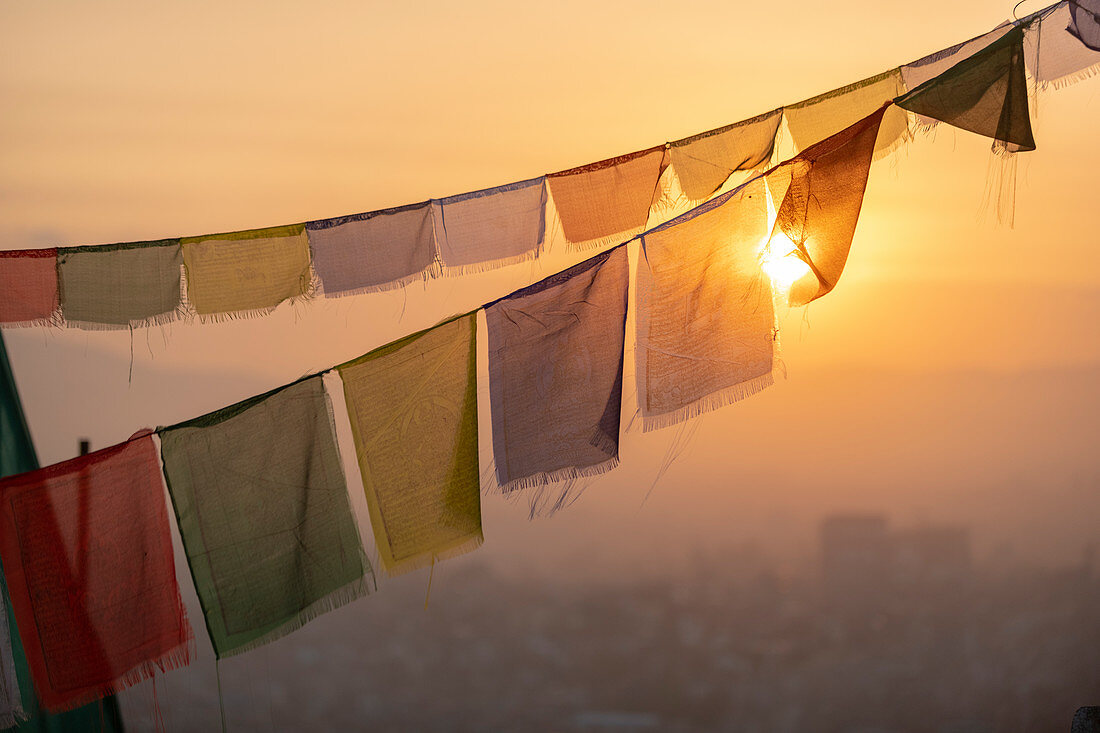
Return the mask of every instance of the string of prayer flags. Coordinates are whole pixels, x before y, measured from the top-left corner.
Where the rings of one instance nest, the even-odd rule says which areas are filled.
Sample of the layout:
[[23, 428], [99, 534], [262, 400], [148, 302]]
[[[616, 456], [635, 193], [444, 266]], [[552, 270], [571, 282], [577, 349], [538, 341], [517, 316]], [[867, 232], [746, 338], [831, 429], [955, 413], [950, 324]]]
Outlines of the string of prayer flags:
[[252, 649], [286, 635], [319, 615], [363, 595], [368, 590], [364, 575], [370, 570], [351, 511], [344, 472], [337, 447], [331, 406], [320, 376], [314, 376], [176, 426], [160, 429], [163, 465], [185, 550], [214, 649], [219, 659]]
[[[787, 107], [783, 110], [789, 132], [797, 150], [801, 151], [841, 131], [878, 110], [884, 103], [904, 94], [906, 89], [900, 69], [894, 69]], [[909, 137], [908, 117], [903, 110], [893, 109], [887, 112], [880, 127], [876, 150], [880, 158]]]
[[513, 294], [486, 308], [494, 460], [499, 484], [504, 491], [608, 471], [618, 464], [618, 454], [625, 329], [629, 272], [626, 247], [617, 247]]
[[[1059, 88], [1093, 75], [1100, 69], [1100, 0], [1068, 0], [1056, 6], [1049, 14], [1040, 14], [1039, 18], [1029, 26], [1028, 33], [1037, 35], [1037, 47], [1032, 74], [1041, 85], [1052, 85]], [[1030, 53], [1027, 60], [1033, 61]]]
[[182, 255], [179, 239], [98, 246], [65, 248], [58, 251], [57, 262], [62, 316], [68, 324], [93, 328], [121, 327], [159, 323], [169, 320], [180, 311], [181, 303], [181, 275]]
[[663, 145], [553, 174], [547, 177], [549, 186], [565, 237], [576, 248], [586, 248], [622, 242], [639, 233], [645, 227], [659, 178], [666, 165], [666, 149]]
[[187, 281], [187, 293], [190, 304], [200, 316], [219, 317], [227, 314], [270, 311], [284, 301], [310, 294], [312, 280], [309, 249], [303, 224], [214, 235], [184, 238], [181, 242]]
[[0, 324], [44, 324], [55, 320], [59, 303], [56, 260], [57, 250], [53, 248], [41, 249], [0, 251]]
[[897, 99], [895, 104], [905, 109], [996, 140], [996, 146], [1011, 152], [1036, 149], [1030, 122], [1023, 47], [1024, 31], [1023, 26], [1013, 26], [1005, 34], [982, 49]]
[[[788, 299], [791, 305], [804, 305], [829, 292], [836, 284], [845, 266], [861, 208], [879, 127], [889, 103], [863, 120], [807, 149], [768, 177], [768, 185], [774, 191], [783, 191], [778, 209], [769, 247], [774, 255], [785, 256], [793, 249], [811, 271], [792, 284]], [[788, 245], [785, 251], [776, 251], [779, 242]]]
[[939, 51], [900, 67], [905, 89], [912, 90], [943, 73], [1005, 35], [1013, 28], [1012, 24], [1006, 22], [987, 32], [968, 40]]
[[326, 295], [349, 295], [397, 288], [416, 280], [441, 275], [433, 233], [430, 201], [400, 207], [310, 222], [306, 224], [314, 267]]
[[672, 425], [753, 394], [772, 384], [775, 320], [771, 282], [760, 266], [760, 249], [767, 236], [767, 202], [763, 179], [757, 178], [642, 236], [643, 257], [639, 267], [637, 373], [644, 431]]
[[392, 576], [480, 546], [482, 539], [478, 451], [475, 335], [477, 313], [469, 313], [387, 345], [336, 368], [342, 381], [372, 526], [384, 570]]
[[545, 176], [520, 182], [431, 201], [435, 237], [444, 268], [461, 272], [476, 272], [515, 263], [532, 258], [539, 252], [544, 240], [546, 202]]
[[39, 700], [48, 711], [64, 711], [128, 687], [156, 673], [188, 664], [192, 655], [192, 630], [186, 618], [175, 577], [172, 544], [156, 448], [150, 431], [138, 432], [126, 442], [52, 466], [0, 480], [0, 551], [14, 611]]
[[734, 172], [756, 169], [766, 164], [772, 158], [777, 131], [783, 117], [783, 109], [777, 109], [759, 116], [670, 143], [671, 165], [686, 196], [693, 201], [702, 201], [720, 189]]

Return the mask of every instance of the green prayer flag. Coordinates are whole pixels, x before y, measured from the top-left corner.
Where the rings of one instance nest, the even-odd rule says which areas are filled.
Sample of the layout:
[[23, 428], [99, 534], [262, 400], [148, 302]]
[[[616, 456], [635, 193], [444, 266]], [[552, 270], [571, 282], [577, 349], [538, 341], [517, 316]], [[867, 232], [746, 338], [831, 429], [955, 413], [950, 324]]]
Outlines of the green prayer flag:
[[285, 635], [319, 615], [366, 593], [365, 573], [370, 572], [350, 506], [345, 477], [337, 446], [331, 406], [320, 376], [314, 376], [207, 415], [160, 431], [164, 469], [185, 549], [212, 643], [219, 658], [246, 651]]
[[1019, 24], [991, 44], [895, 100], [899, 107], [997, 140], [1012, 152], [1034, 150], [1036, 146], [1031, 129], [1023, 48], [1024, 26]]
[[179, 240], [156, 241], [58, 249], [57, 259], [59, 286], [62, 313], [67, 324], [96, 328], [150, 325], [169, 321], [177, 315], [181, 306], [181, 276], [182, 256]]

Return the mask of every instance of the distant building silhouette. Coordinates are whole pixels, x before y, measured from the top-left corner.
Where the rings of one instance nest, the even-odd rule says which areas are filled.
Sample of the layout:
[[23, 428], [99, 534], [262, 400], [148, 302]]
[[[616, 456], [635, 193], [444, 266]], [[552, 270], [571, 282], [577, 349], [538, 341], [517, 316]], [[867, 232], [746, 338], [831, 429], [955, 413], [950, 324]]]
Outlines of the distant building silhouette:
[[886, 516], [873, 514], [827, 516], [821, 523], [821, 563], [824, 598], [829, 605], [840, 610], [863, 613], [880, 611], [889, 600], [914, 592], [925, 593], [960, 587], [969, 581], [973, 572], [971, 533], [967, 527], [947, 525], [929, 525], [901, 530], [891, 530]]
[[825, 598], [830, 605], [853, 610], [873, 610], [888, 590], [892, 568], [887, 518], [881, 515], [839, 515], [825, 518], [821, 526], [821, 556]]

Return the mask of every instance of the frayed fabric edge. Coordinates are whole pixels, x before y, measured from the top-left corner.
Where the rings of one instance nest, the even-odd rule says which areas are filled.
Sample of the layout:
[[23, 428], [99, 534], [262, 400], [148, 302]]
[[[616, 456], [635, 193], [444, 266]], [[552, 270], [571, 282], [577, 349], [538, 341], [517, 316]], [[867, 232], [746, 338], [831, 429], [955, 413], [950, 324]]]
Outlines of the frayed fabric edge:
[[482, 262], [451, 266], [444, 263], [441, 269], [441, 276], [446, 277], [471, 275], [494, 271], [505, 267], [532, 261], [538, 258], [544, 248], [541, 242], [536, 248], [520, 254], [504, 258], [490, 260]]
[[570, 250], [575, 251], [584, 251], [602, 248], [620, 244], [628, 241], [636, 237], [646, 229], [646, 225], [644, 224], [626, 230], [602, 237], [578, 242], [574, 242], [566, 237]]
[[574, 466], [536, 474], [499, 484], [499, 494], [510, 495], [526, 490], [540, 488], [556, 483], [578, 479], [594, 477], [609, 472], [619, 466], [620, 458], [616, 455], [602, 462], [589, 466]]
[[181, 305], [173, 310], [140, 319], [132, 320], [128, 323], [107, 323], [82, 320], [63, 317], [64, 326], [89, 331], [111, 331], [159, 327], [181, 321], [185, 321], [195, 315]]
[[51, 327], [64, 328], [65, 322], [58, 305], [49, 316], [17, 321], [0, 321], [0, 327], [5, 328]]
[[323, 597], [303, 608], [281, 625], [257, 638], [228, 650], [215, 650], [218, 659], [223, 659], [256, 649], [284, 637], [297, 630], [318, 617], [343, 606], [369, 594], [370, 590], [367, 574], [362, 577]]
[[773, 370], [768, 373], [723, 389], [701, 398], [690, 404], [668, 413], [657, 415], [642, 415], [643, 433], [674, 426], [685, 421], [727, 406], [756, 394], [774, 384]]
[[1100, 74], [1100, 60], [1095, 63], [1079, 70], [1055, 79], [1045, 80], [1036, 80], [1036, 86], [1039, 91], [1044, 92], [1051, 89], [1058, 91], [1094, 77]]
[[48, 706], [40, 699], [44, 709], [51, 713], [59, 713], [75, 709], [84, 705], [96, 702], [111, 695], [118, 694], [137, 684], [154, 677], [158, 672], [163, 674], [189, 665], [197, 656], [194, 635], [189, 635], [182, 643], [154, 660], [148, 660], [139, 664], [106, 684], [100, 685], [67, 701], [63, 706], [58, 707]]
[[320, 279], [320, 286], [317, 292], [318, 296], [328, 299], [335, 299], [359, 295], [380, 293], [398, 290], [419, 282], [426, 283], [434, 279], [441, 279], [444, 275], [444, 269], [441, 263], [436, 260], [423, 270], [392, 281], [331, 292], [324, 289], [323, 279]]
[[437, 562], [460, 556], [478, 549], [484, 542], [483, 531], [479, 530], [478, 534], [459, 539], [442, 549], [430, 551], [414, 557], [397, 561], [392, 568], [387, 568], [382, 562], [381, 572], [388, 578], [394, 578], [433, 565]]

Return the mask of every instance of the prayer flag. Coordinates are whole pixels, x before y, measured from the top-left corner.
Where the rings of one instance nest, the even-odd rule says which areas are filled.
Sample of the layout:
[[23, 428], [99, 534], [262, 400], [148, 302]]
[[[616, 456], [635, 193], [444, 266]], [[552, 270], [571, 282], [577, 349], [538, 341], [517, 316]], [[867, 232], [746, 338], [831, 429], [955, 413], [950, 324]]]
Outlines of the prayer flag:
[[392, 576], [477, 547], [482, 541], [478, 453], [475, 334], [477, 313], [471, 313], [394, 342], [339, 367], [373, 529], [383, 567]]
[[1071, 0], [1059, 4], [1048, 14], [1042, 15], [1028, 26], [1026, 34], [1037, 46], [1036, 53], [1027, 57], [1033, 75], [1041, 85], [1049, 84], [1059, 88], [1096, 74], [1100, 64], [1100, 0]]
[[190, 662], [192, 633], [181, 602], [175, 576], [171, 537], [156, 449], [150, 432], [143, 430], [124, 443], [48, 467], [0, 480], [0, 551], [14, 611], [39, 699], [48, 710], [66, 710], [130, 686], [155, 674]]
[[793, 284], [789, 296], [791, 305], [803, 305], [829, 292], [836, 284], [845, 266], [861, 208], [879, 126], [889, 105], [885, 105], [876, 112], [841, 132], [807, 149], [769, 176], [769, 185], [780, 189], [785, 186], [772, 237], [785, 236], [796, 247], [800, 257], [812, 271]]
[[188, 299], [200, 317], [271, 310], [285, 300], [306, 295], [310, 292], [312, 278], [308, 243], [302, 224], [182, 239], [182, 252], [186, 271]]
[[219, 658], [243, 652], [284, 636], [321, 614], [366, 593], [364, 574], [369, 568], [351, 511], [344, 473], [337, 447], [331, 407], [320, 376], [314, 376], [161, 431], [163, 464], [182, 539], [213, 646]]
[[182, 257], [179, 239], [98, 246], [64, 248], [57, 252], [61, 307], [66, 323], [79, 326], [102, 327], [155, 324], [167, 320], [177, 313], [181, 302], [181, 273]]
[[734, 172], [754, 169], [765, 165], [772, 157], [777, 130], [782, 119], [783, 109], [777, 109], [759, 116], [696, 135], [671, 143], [671, 165], [677, 176], [684, 194], [691, 200], [698, 201], [707, 198], [720, 188]]
[[997, 40], [897, 99], [895, 104], [905, 109], [994, 139], [1011, 152], [1035, 149], [1029, 115], [1023, 44], [1023, 27], [1015, 26]]
[[619, 437], [625, 327], [629, 273], [626, 247], [618, 247], [517, 292], [486, 308], [494, 456], [498, 481], [504, 490], [599, 473], [617, 466]]
[[566, 239], [577, 248], [582, 248], [623, 242], [638, 234], [645, 226], [660, 175], [666, 166], [664, 145], [548, 175], [548, 184]]
[[56, 248], [42, 249], [0, 251], [0, 324], [44, 324], [55, 319], [58, 306], [58, 291], [56, 257]]
[[435, 241], [433, 234], [430, 201], [395, 208], [310, 222], [306, 224], [314, 267], [326, 295], [348, 295], [392, 289], [416, 280], [440, 275]]
[[[797, 150], [801, 151], [841, 131], [878, 110], [882, 105], [905, 93], [905, 87], [900, 69], [894, 69], [784, 108], [788, 128]], [[880, 156], [891, 151], [908, 137], [908, 117], [902, 109], [891, 109], [886, 113], [880, 126], [875, 152]]]
[[759, 391], [772, 383], [775, 322], [771, 283], [760, 267], [760, 250], [767, 236], [767, 204], [763, 179], [755, 179], [642, 236], [643, 255], [639, 266], [637, 372], [644, 431], [665, 427], [725, 405]]
[[461, 272], [476, 272], [515, 263], [535, 256], [543, 244], [545, 224], [546, 197], [545, 176], [534, 179], [431, 201], [435, 234], [444, 267]]

